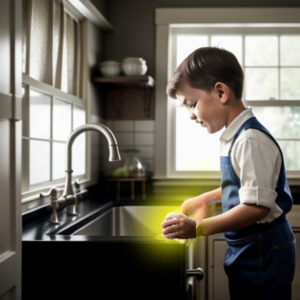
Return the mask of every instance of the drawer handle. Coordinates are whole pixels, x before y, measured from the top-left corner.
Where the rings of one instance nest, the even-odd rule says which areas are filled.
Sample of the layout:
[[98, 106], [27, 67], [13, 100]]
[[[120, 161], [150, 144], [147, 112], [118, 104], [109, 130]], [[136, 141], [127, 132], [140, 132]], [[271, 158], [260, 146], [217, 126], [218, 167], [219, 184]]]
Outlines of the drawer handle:
[[199, 281], [203, 279], [204, 275], [204, 273], [202, 269], [200, 268], [196, 268], [198, 269], [190, 269], [186, 271], [187, 276], [193, 276]]

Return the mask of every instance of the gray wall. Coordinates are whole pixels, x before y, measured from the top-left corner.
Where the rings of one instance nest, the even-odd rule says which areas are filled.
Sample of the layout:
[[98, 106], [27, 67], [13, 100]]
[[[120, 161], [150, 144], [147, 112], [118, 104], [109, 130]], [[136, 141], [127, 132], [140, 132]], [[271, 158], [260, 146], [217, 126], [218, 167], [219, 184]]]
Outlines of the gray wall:
[[115, 29], [113, 32], [105, 33], [104, 38], [104, 53], [105, 59], [110, 59], [120, 61], [125, 57], [134, 56], [142, 57], [146, 60], [148, 67], [148, 74], [154, 77], [155, 71], [155, 9], [166, 7], [300, 7], [300, 0], [208, 0], [153, 0], [149, 1], [143, 0], [109, 0], [107, 3], [107, 19], [112, 24]]

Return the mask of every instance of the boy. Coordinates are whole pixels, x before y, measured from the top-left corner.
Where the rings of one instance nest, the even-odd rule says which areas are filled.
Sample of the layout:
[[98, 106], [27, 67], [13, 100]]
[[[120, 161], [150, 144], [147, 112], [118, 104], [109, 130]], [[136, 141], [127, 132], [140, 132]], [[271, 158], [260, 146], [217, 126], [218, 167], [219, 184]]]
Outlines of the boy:
[[[257, 121], [250, 108], [245, 108], [241, 100], [243, 88], [243, 72], [235, 56], [226, 50], [212, 47], [204, 47], [194, 51], [178, 66], [167, 86], [167, 92], [170, 97], [177, 99], [190, 110], [190, 118], [203, 126], [210, 133], [214, 133], [226, 127], [220, 138], [221, 186], [217, 189], [184, 201], [180, 209], [180, 214], [169, 214], [162, 224], [163, 234], [168, 239], [187, 239], [202, 235], [206, 236], [223, 232], [228, 246], [224, 263], [224, 268], [229, 280], [230, 296], [232, 300], [251, 299], [280, 299], [284, 300], [291, 299], [291, 286], [295, 269], [295, 241], [293, 233], [286, 216], [292, 206], [292, 198], [286, 177], [282, 153], [278, 144], [268, 131]], [[207, 218], [207, 209], [209, 205], [217, 202], [222, 202], [222, 214]]]

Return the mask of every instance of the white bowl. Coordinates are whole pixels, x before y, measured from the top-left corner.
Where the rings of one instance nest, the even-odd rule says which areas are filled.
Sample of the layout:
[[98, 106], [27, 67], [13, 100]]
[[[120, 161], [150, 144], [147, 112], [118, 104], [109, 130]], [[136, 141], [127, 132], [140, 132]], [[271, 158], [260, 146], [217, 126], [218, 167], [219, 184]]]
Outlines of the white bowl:
[[133, 76], [144, 75], [146, 72], [148, 68], [147, 69], [146, 61], [141, 58], [137, 57], [126, 57], [128, 58], [124, 58], [122, 62], [122, 70], [125, 75]]
[[120, 75], [121, 71], [121, 66], [119, 62], [113, 61], [106, 61], [100, 64], [100, 71], [103, 76], [110, 77], [116, 76]]

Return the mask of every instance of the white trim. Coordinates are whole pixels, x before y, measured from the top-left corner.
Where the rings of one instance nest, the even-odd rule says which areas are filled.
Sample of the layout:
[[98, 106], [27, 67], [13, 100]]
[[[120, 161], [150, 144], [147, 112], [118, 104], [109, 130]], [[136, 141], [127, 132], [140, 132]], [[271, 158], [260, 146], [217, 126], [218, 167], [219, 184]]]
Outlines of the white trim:
[[[66, 5], [71, 12], [70, 5], [74, 9], [80, 12], [80, 14], [104, 31], [111, 31], [114, 29], [113, 27], [106, 19], [96, 7], [88, 0], [64, 0], [64, 5], [66, 2]], [[79, 17], [78, 14], [77, 17]]]
[[167, 103], [166, 88], [168, 76], [168, 60], [169, 30], [169, 25], [158, 25], [156, 28], [156, 49], [155, 76], [156, 80], [155, 97], [156, 101], [155, 106], [155, 133], [154, 152], [154, 156], [155, 176], [162, 177], [166, 176], [167, 170], [166, 161], [167, 163], [167, 143], [166, 145], [167, 137]]
[[219, 24], [232, 23], [238, 24], [251, 23], [262, 23], [260, 24], [269, 23], [300, 23], [300, 8], [253, 8], [247, 7], [249, 8], [162, 8], [156, 9], [155, 22], [157, 25], [182, 24], [214, 24], [221, 23]]
[[76, 96], [71, 94], [66, 93], [61, 90], [54, 87], [48, 84], [39, 81], [33, 78], [28, 75], [23, 73], [22, 80], [23, 84], [25, 84], [29, 86], [29, 88], [33, 88], [38, 91], [44, 94], [48, 94], [48, 95], [76, 105], [84, 108], [84, 104], [83, 100]]

